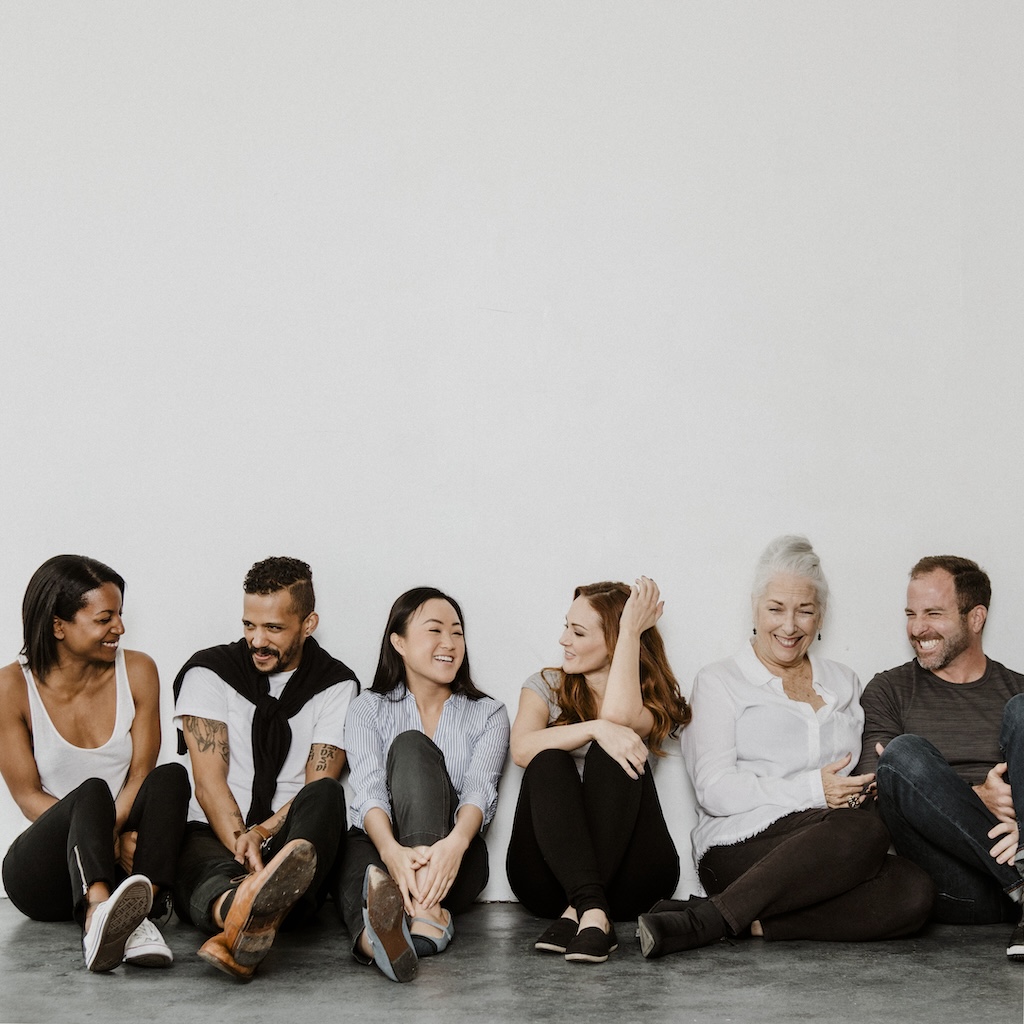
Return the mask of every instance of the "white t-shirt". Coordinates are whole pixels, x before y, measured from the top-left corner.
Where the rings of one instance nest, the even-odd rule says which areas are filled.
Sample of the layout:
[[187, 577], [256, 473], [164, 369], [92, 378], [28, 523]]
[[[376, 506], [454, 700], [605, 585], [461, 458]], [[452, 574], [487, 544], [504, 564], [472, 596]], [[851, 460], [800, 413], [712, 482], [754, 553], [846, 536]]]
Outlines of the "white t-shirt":
[[[227, 725], [229, 750], [228, 785], [243, 816], [247, 815], [252, 799], [254, 767], [251, 737], [255, 706], [239, 694], [210, 669], [195, 666], [186, 673], [176, 703], [174, 723], [180, 729], [182, 716], [193, 716], [223, 722]], [[321, 691], [303, 706], [289, 721], [292, 733], [291, 745], [280, 774], [271, 807], [275, 811], [295, 796], [305, 783], [305, 768], [312, 743], [322, 743], [345, 749], [345, 720], [349, 704], [356, 692], [355, 680], [346, 680]], [[293, 672], [271, 674], [268, 679], [271, 696], [279, 699]], [[209, 821], [194, 794], [195, 787], [193, 778], [193, 792], [188, 815], [190, 821]]]

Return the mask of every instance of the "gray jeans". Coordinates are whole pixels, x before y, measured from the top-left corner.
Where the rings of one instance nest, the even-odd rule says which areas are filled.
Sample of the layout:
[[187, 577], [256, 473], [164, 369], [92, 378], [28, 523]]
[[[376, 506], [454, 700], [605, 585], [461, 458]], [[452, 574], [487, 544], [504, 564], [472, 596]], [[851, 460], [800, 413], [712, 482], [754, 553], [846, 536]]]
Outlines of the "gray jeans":
[[[432, 845], [452, 832], [459, 799], [446, 769], [442, 751], [423, 733], [412, 730], [400, 734], [391, 742], [386, 763], [388, 788], [392, 807], [392, 826], [396, 839], [404, 846]], [[342, 902], [344, 918], [354, 944], [363, 927], [362, 912], [362, 888], [365, 871], [370, 864], [386, 869], [374, 844], [362, 829], [353, 826], [348, 833], [342, 877]], [[489, 874], [486, 844], [478, 833], [469, 845], [456, 878], [441, 905], [455, 915], [469, 908], [485, 885]]]

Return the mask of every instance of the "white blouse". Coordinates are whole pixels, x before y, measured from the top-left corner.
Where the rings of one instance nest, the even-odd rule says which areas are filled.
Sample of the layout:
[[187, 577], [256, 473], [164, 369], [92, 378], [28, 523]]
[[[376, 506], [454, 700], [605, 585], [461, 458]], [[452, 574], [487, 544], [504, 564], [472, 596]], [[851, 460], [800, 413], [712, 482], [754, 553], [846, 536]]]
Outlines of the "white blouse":
[[780, 679], [759, 661], [749, 643], [734, 656], [703, 668], [696, 677], [692, 696], [693, 720], [682, 732], [682, 752], [698, 801], [698, 823], [692, 834], [695, 864], [711, 847], [731, 845], [754, 836], [788, 813], [826, 805], [820, 769], [850, 753], [853, 759], [839, 774], [849, 775], [858, 758], [864, 717], [859, 701], [861, 686], [856, 674], [846, 666], [810, 655], [814, 688], [826, 703], [817, 712], [808, 704], [787, 698]]

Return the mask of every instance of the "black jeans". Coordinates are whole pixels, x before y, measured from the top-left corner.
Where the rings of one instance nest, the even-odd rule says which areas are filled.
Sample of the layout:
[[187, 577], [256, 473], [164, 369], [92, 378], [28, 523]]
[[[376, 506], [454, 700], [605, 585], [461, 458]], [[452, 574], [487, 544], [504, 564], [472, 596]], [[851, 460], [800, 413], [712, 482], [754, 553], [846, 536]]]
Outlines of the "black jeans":
[[[899, 852], [922, 866], [934, 880], [939, 891], [932, 917], [947, 923], [976, 924], [1018, 920], [1022, 908], [1006, 894], [1017, 891], [1024, 883], [1013, 864], [998, 864], [987, 852], [997, 842], [986, 835], [999, 821], [928, 740], [906, 733], [891, 740], [879, 760], [877, 771], [880, 810]], [[1018, 818], [1024, 809], [1024, 775], [1024, 694], [1009, 699], [1004, 710], [999, 743], [1008, 766], [1005, 778], [1014, 794]]]
[[805, 939], [841, 941], [867, 941], [897, 937], [917, 931], [927, 920], [934, 898], [934, 885], [924, 871], [906, 859], [887, 855], [891, 837], [873, 808], [812, 809], [788, 814], [754, 837], [729, 846], [712, 847], [698, 865], [701, 882], [735, 935], [760, 919], [767, 940]]
[[[341, 783], [331, 778], [322, 778], [305, 785], [294, 798], [281, 828], [265, 845], [262, 853], [265, 864], [289, 842], [299, 838], [312, 842], [317, 856], [316, 872], [309, 887], [290, 912], [284, 924], [290, 926], [314, 916], [323, 904], [339, 869], [344, 843], [345, 799]], [[213, 920], [212, 906], [222, 894], [237, 887], [246, 876], [246, 872], [207, 823], [189, 822], [178, 868], [178, 877], [174, 889], [174, 905], [179, 917], [192, 923], [208, 934], [216, 934], [221, 930]]]
[[[393, 832], [399, 843], [408, 847], [432, 845], [452, 832], [459, 799], [447, 772], [442, 751], [422, 732], [411, 730], [394, 737], [387, 758], [387, 783], [391, 800]], [[375, 846], [364, 830], [353, 826], [349, 832], [342, 876], [341, 897], [344, 919], [354, 945], [362, 929], [362, 885], [366, 868], [371, 864], [387, 870]], [[441, 904], [454, 915], [467, 910], [487, 883], [489, 873], [487, 849], [482, 836], [478, 833], [470, 842], [454, 882]]]
[[[92, 777], [49, 808], [15, 839], [3, 861], [3, 883], [12, 902], [23, 914], [35, 920], [52, 921], [73, 919], [84, 922], [87, 888], [98, 881], [112, 888], [126, 875], [114, 859], [115, 805], [106, 782]], [[168, 888], [174, 883], [176, 862], [185, 826], [190, 789], [187, 773], [182, 765], [175, 763], [156, 766], [142, 783], [123, 830], [139, 832], [132, 871], [145, 876], [158, 887]]]
[[650, 769], [635, 781], [594, 741], [587, 753], [582, 781], [571, 754], [561, 750], [544, 750], [533, 757], [524, 774], [506, 861], [509, 883], [521, 903], [538, 917], [558, 917], [569, 904], [580, 914], [589, 909], [603, 909], [614, 920], [634, 919], [660, 897], [672, 894], [679, 877], [679, 858], [666, 825]]

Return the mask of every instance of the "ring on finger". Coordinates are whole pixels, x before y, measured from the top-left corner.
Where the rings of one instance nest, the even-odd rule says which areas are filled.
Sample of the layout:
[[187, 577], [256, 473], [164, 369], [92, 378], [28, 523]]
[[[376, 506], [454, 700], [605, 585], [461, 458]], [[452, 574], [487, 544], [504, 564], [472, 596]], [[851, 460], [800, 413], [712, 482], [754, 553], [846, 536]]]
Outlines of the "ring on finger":
[[848, 797], [847, 802], [848, 806], [852, 809], [859, 807], [859, 795], [852, 795]]

